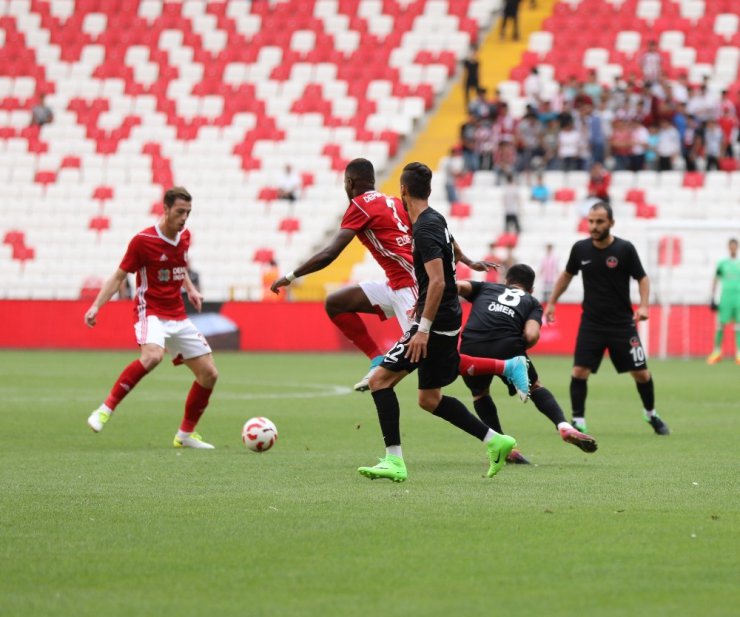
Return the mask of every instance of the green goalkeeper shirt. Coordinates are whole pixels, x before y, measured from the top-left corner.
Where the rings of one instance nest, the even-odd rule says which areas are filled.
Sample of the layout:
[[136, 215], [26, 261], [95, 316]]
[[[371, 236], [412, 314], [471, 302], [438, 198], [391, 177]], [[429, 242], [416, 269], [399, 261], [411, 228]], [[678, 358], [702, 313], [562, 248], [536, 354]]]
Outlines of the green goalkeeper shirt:
[[721, 298], [720, 302], [727, 301], [736, 301], [737, 298], [740, 298], [740, 259], [725, 258], [718, 263], [716, 275], [721, 282]]

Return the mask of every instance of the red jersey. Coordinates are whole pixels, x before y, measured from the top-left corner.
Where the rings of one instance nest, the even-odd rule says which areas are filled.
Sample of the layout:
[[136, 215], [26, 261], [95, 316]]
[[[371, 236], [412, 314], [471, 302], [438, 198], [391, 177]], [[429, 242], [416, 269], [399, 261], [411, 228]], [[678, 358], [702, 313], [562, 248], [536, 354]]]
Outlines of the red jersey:
[[395, 290], [416, 285], [413, 266], [411, 223], [400, 199], [387, 196], [376, 191], [370, 191], [351, 200], [339, 227], [355, 231], [360, 241], [371, 253], [373, 257], [385, 272], [390, 287]]
[[187, 251], [190, 245], [190, 230], [182, 231], [175, 240], [171, 240], [162, 234], [156, 225], [140, 232], [131, 240], [119, 268], [130, 273], [136, 273], [136, 288], [135, 311], [136, 319], [140, 321], [149, 316], [155, 316], [167, 320], [183, 320], [187, 318], [181, 293], [181, 289], [187, 273]]

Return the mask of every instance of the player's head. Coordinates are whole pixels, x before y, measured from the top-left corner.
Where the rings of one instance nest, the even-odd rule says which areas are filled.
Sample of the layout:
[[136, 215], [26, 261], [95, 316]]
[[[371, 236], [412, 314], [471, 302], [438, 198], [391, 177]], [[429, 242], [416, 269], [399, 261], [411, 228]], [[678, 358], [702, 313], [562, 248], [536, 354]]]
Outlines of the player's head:
[[532, 293], [534, 287], [535, 273], [531, 267], [525, 264], [513, 264], [507, 271], [505, 279], [506, 286], [515, 286], [519, 287], [528, 293]]
[[731, 238], [728, 243], [728, 246], [731, 257], [734, 258], [737, 256], [738, 246], [738, 240], [735, 238]]
[[375, 189], [375, 177], [373, 164], [369, 160], [362, 158], [356, 158], [349, 162], [345, 169], [344, 180], [344, 185], [347, 196], [350, 200], [364, 193]]
[[587, 218], [590, 235], [593, 241], [604, 241], [608, 239], [611, 234], [611, 229], [614, 224], [613, 212], [611, 206], [603, 201], [596, 199], [590, 205]]
[[424, 200], [428, 199], [431, 193], [432, 170], [426, 165], [419, 162], [413, 162], [406, 165], [403, 170], [400, 179], [400, 183], [401, 197], [405, 205], [408, 198], [415, 199]]
[[164, 224], [174, 232], [180, 231], [184, 228], [192, 207], [192, 197], [185, 187], [177, 186], [167, 190], [164, 196], [163, 202], [165, 207], [164, 216]]

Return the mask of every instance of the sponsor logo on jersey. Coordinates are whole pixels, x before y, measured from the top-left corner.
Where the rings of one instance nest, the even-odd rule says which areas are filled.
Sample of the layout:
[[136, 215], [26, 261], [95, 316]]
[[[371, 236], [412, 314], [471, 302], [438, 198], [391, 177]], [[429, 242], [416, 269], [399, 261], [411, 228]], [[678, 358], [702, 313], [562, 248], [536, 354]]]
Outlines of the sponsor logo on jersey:
[[412, 239], [410, 235], [407, 234], [402, 236], [396, 237], [396, 242], [398, 245], [400, 247], [412, 244]]
[[592, 262], [591, 261], [590, 259], [588, 260], [581, 260], [581, 265], [586, 265]]
[[606, 259], [606, 263], [607, 267], [612, 268], [616, 268], [618, 264], [618, 260], [615, 256], [611, 256]]
[[167, 261], [167, 257], [164, 253], [160, 256], [159, 261], [164, 262], [162, 261]]
[[158, 272], [158, 281], [163, 282], [169, 282], [171, 277], [170, 274], [170, 270], [168, 269], [160, 269]]

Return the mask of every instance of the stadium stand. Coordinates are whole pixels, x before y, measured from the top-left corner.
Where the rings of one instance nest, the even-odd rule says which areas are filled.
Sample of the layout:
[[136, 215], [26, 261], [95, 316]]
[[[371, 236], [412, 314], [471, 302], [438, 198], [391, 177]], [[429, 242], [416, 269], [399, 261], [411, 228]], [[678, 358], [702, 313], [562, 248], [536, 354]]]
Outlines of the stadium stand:
[[[2, 232], [20, 230], [22, 241], [3, 244], [0, 293], [7, 297], [77, 298], [84, 283], [112, 272], [130, 236], [160, 213], [163, 188], [184, 183], [195, 196], [192, 257], [206, 295], [212, 299], [255, 298], [261, 293], [260, 266], [252, 257], [270, 249], [279, 263], [291, 263], [304, 254], [334, 225], [343, 200], [341, 173], [347, 161], [359, 155], [372, 159], [381, 174], [449, 81], [480, 28], [489, 25], [500, 0], [325, 0], [229, 2], [130, 0], [0, 0], [0, 179], [7, 188], [2, 207]], [[293, 205], [275, 199], [276, 180], [288, 161], [302, 173], [302, 197]], [[40, 93], [55, 116], [51, 124], [30, 127], [31, 111]]]

